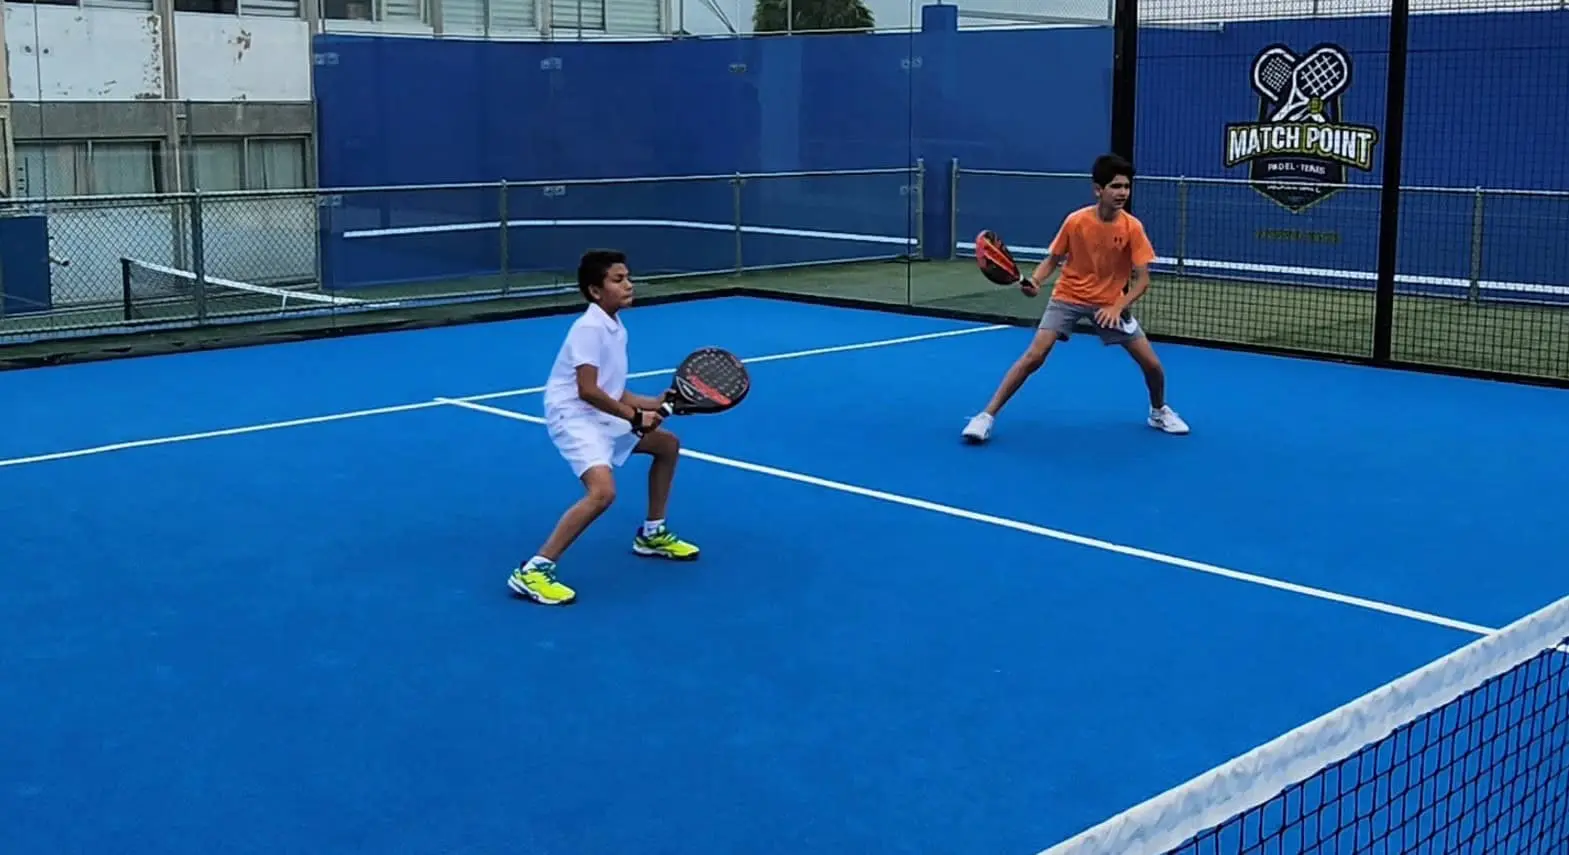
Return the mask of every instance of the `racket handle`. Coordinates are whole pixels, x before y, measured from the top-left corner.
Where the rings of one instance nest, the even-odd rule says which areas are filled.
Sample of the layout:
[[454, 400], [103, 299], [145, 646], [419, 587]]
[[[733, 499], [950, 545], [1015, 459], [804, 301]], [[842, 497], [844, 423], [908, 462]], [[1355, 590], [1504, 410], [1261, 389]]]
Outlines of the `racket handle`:
[[[634, 414], [630, 421], [632, 426], [633, 432], [642, 435], [646, 432], [640, 423], [640, 415], [646, 411], [639, 409], [634, 409]], [[672, 410], [671, 404], [667, 401], [659, 406], [656, 411], [660, 414], [661, 418], [666, 418], [670, 417]]]

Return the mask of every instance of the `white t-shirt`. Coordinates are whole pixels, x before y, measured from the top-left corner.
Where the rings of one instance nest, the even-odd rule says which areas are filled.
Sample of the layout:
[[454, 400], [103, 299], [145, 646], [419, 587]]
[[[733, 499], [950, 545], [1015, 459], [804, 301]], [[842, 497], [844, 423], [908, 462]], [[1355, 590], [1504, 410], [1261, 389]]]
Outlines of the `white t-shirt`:
[[547, 416], [554, 414], [589, 417], [604, 423], [625, 421], [600, 411], [578, 397], [576, 367], [587, 364], [597, 367], [599, 387], [612, 398], [619, 399], [625, 390], [628, 370], [627, 332], [620, 320], [609, 315], [597, 305], [590, 304], [586, 310], [571, 326], [557, 354], [544, 390], [544, 405]]

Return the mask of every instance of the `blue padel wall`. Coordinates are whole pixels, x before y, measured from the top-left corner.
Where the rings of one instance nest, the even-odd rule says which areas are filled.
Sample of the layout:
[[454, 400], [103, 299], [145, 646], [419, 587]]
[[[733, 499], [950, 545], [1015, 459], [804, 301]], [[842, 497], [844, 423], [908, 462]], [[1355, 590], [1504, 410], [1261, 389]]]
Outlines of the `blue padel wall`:
[[[1181, 258], [1195, 276], [1372, 289], [1377, 262], [1387, 67], [1386, 17], [1228, 23], [1218, 30], [1145, 28], [1140, 32], [1135, 154], [1139, 172], [1133, 202], [1168, 270]], [[1402, 193], [1397, 286], [1402, 292], [1468, 294], [1475, 276], [1483, 299], [1564, 301], [1569, 295], [1563, 239], [1569, 212], [1569, 172], [1562, 143], [1569, 128], [1569, 64], [1548, 61], [1569, 46], [1569, 12], [1423, 15], [1412, 17], [1401, 184], [1415, 189]], [[1253, 81], [1255, 58], [1277, 44], [1300, 60], [1324, 44], [1336, 47], [1349, 59], [1351, 74], [1326, 128], [1367, 126], [1379, 135], [1365, 169], [1347, 165], [1339, 183], [1355, 185], [1293, 210], [1251, 184], [1251, 161], [1228, 165], [1228, 126], [1260, 122], [1262, 97]], [[1039, 250], [1049, 242], [1063, 211], [1091, 199], [1079, 182], [1060, 179], [1024, 179], [966, 174], [960, 190], [959, 241], [985, 227], [997, 229], [1013, 245]], [[1284, 174], [1297, 181], [1314, 179], [1315, 159], [1295, 158], [1311, 171]]]
[[[584, 246], [610, 244], [633, 251], [641, 273], [671, 273], [900, 254], [923, 229], [928, 253], [940, 257], [984, 227], [1020, 246], [1045, 245], [1065, 212], [1090, 200], [1082, 180], [962, 174], [955, 221], [949, 196], [950, 162], [963, 168], [1082, 173], [1109, 141], [1111, 31], [1103, 28], [957, 32], [943, 7], [928, 7], [925, 32], [615, 43], [493, 43], [333, 35], [316, 38], [321, 184], [338, 188], [444, 183], [708, 176], [680, 183], [533, 186], [483, 189], [345, 192], [323, 210], [323, 257], [329, 286], [339, 288], [476, 276], [507, 269], [567, 271]], [[1163, 258], [1215, 276], [1371, 288], [1376, 261], [1385, 94], [1387, 19], [1364, 17], [1230, 23], [1216, 30], [1144, 29], [1140, 34], [1136, 207]], [[1569, 45], [1569, 12], [1415, 16], [1412, 20], [1403, 185], [1438, 189], [1407, 192], [1401, 205], [1401, 288], [1465, 292], [1475, 265], [1484, 293], [1526, 297], [1566, 283], [1559, 245], [1569, 197], [1537, 192], [1483, 194], [1479, 253], [1474, 245], [1478, 188], [1540, 191], [1569, 189], [1562, 142], [1569, 125], [1569, 64], [1542, 61]], [[1380, 135], [1365, 169], [1347, 166], [1342, 181], [1356, 185], [1293, 211], [1248, 184], [1250, 164], [1227, 165], [1228, 125], [1259, 122], [1261, 106], [1252, 66], [1266, 46], [1282, 45], [1297, 59], [1328, 43], [1351, 62], [1351, 79], [1332, 107], [1330, 124], [1367, 127]], [[924, 218], [914, 204], [914, 174], [757, 178], [736, 187], [726, 176], [753, 173], [906, 168], [925, 162]]]
[[[1569, 189], [1563, 142], [1569, 127], [1569, 66], [1546, 58], [1563, 56], [1569, 41], [1569, 12], [1417, 15], [1411, 21], [1401, 185], [1418, 189], [1401, 194], [1399, 284], [1404, 291], [1465, 291], [1472, 273], [1477, 188], [1532, 191]], [[1146, 29], [1141, 32], [1136, 152], [1141, 175], [1240, 180], [1251, 175], [1247, 163], [1227, 167], [1228, 124], [1258, 122], [1261, 98], [1251, 76], [1255, 57], [1270, 45], [1282, 45], [1301, 58], [1324, 43], [1340, 47], [1351, 61], [1351, 79], [1339, 98], [1339, 123], [1383, 129], [1386, 105], [1387, 18], [1357, 18], [1229, 23], [1220, 31]], [[1295, 213], [1246, 185], [1187, 182], [1183, 207], [1175, 182], [1140, 182], [1136, 205], [1163, 257], [1178, 254], [1178, 222], [1187, 224], [1181, 249], [1186, 258], [1219, 274], [1370, 287], [1376, 265], [1383, 149], [1381, 140], [1372, 150], [1371, 169], [1346, 168], [1344, 182], [1368, 186], [1339, 192]], [[1483, 193], [1478, 271], [1483, 290], [1501, 298], [1541, 298], [1539, 286], [1569, 284], [1559, 245], [1569, 213], [1569, 196], [1539, 193]]]
[[[615, 245], [632, 253], [642, 274], [700, 271], [746, 266], [899, 255], [924, 227], [930, 253], [946, 254], [949, 163], [1014, 169], [1084, 171], [1108, 140], [1111, 42], [1109, 29], [957, 32], [940, 8], [926, 32], [616, 43], [507, 43], [328, 35], [315, 39], [320, 184], [345, 190], [323, 205], [322, 236], [325, 285], [337, 289], [476, 276], [499, 271], [505, 250], [507, 270], [570, 271], [586, 245]], [[613, 185], [569, 184], [510, 188], [504, 196], [497, 188], [355, 192], [349, 188], [477, 182], [578, 181], [656, 176], [711, 176], [687, 181]], [[876, 174], [749, 179], [737, 190], [728, 175], [879, 169], [907, 171]], [[926, 165], [923, 221], [916, 206], [914, 164]]]

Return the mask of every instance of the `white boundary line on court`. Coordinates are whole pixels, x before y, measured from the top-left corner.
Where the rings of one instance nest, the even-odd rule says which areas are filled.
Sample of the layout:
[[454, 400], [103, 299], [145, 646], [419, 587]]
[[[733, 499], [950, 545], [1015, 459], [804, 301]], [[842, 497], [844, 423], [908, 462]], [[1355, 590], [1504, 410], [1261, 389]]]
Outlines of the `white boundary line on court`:
[[[1284, 581], [1135, 547], [1110, 542], [1029, 523], [768, 466], [683, 448], [680, 453], [685, 457], [737, 469], [1022, 532], [1202, 573], [1360, 608], [1483, 636], [1493, 635], [1496, 629], [1374, 600]], [[546, 424], [541, 417], [479, 403], [470, 399], [438, 398], [431, 403], [453, 406], [537, 425]]]
[[[84, 448], [0, 460], [0, 468], [48, 462], [120, 451], [340, 421], [444, 406], [436, 400], [365, 409], [244, 426], [114, 443]], [[1014, 328], [1005, 324], [992, 324], [850, 344], [829, 346], [747, 358], [742, 361], [753, 364], [857, 351]], [[544, 391], [543, 385], [468, 396], [451, 400], [482, 401], [536, 394]], [[629, 373], [629, 379], [640, 379], [671, 374], [675, 368]]]

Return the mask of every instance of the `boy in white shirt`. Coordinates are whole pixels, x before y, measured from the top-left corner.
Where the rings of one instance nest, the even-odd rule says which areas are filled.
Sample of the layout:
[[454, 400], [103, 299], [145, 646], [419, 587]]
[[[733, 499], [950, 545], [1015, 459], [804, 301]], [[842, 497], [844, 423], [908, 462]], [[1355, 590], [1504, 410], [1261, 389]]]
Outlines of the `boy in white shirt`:
[[611, 505], [617, 495], [612, 472], [635, 452], [651, 455], [647, 519], [633, 540], [633, 551], [639, 555], [689, 561], [698, 557], [698, 548], [677, 538], [665, 525], [666, 506], [679, 454], [679, 440], [663, 428], [659, 408], [664, 400], [627, 392], [627, 333], [618, 312], [632, 303], [634, 289], [623, 252], [593, 249], [582, 256], [578, 271], [578, 286], [589, 306], [572, 325], [556, 357], [543, 395], [548, 434], [585, 488], [586, 494], [564, 513], [538, 553], [520, 565], [509, 577], [509, 587], [516, 593], [543, 604], [565, 604], [576, 599], [576, 592], [556, 579], [556, 562], [577, 537]]

